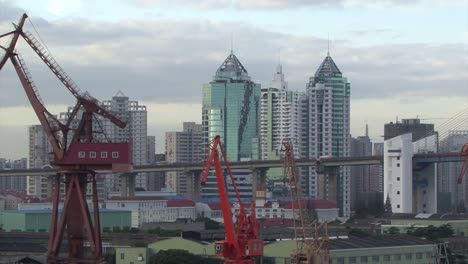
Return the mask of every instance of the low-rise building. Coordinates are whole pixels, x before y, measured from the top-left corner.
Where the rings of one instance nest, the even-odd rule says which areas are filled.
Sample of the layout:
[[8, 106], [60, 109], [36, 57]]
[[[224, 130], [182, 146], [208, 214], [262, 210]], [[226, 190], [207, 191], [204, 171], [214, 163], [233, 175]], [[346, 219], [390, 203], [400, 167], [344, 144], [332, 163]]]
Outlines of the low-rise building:
[[176, 197], [152, 196], [144, 197], [112, 197], [106, 201], [106, 208], [111, 209], [123, 209], [131, 211], [131, 227], [140, 227], [143, 223], [160, 222], [174, 222], [178, 219], [188, 219], [195, 220], [196, 216], [195, 206], [195, 202], [191, 200], [183, 199]]
[[139, 247], [119, 247], [115, 249], [116, 259], [116, 264], [136, 264], [134, 263], [143, 264], [149, 264], [150, 256], [150, 250], [149, 248]]
[[[14, 231], [25, 232], [48, 232], [50, 227], [52, 210], [45, 209], [43, 210], [14, 210], [0, 211], [0, 225], [4, 231], [10, 232]], [[100, 209], [100, 215], [101, 231], [108, 231], [129, 229], [131, 224], [130, 217], [131, 212], [127, 210], [120, 210]], [[61, 214], [61, 210], [59, 210], [59, 215]]]
[[386, 224], [382, 225], [381, 230], [382, 234], [388, 233], [390, 228], [399, 232], [399, 233], [406, 234], [408, 230], [411, 230], [417, 228], [427, 227], [431, 225], [437, 227], [448, 224], [452, 227], [455, 236], [468, 236], [468, 215], [437, 214], [393, 214], [390, 220], [390, 224]]

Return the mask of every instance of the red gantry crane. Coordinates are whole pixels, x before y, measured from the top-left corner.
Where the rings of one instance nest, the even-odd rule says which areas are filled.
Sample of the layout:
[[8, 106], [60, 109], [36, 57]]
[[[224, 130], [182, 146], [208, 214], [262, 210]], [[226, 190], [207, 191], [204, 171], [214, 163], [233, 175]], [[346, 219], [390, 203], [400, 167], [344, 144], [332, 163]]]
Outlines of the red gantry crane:
[[[109, 120], [116, 125], [123, 128], [126, 124], [109, 112], [94, 98], [87, 93], [81, 92], [71, 79], [62, 69], [54, 59], [31, 33], [22, 30], [28, 16], [24, 13], [14, 31], [1, 35], [0, 38], [11, 36], [11, 41], [8, 47], [0, 46], [4, 53], [4, 57], [0, 57], [0, 71], [7, 61], [11, 61], [29, 100], [44, 130], [53, 149], [54, 159], [51, 163], [59, 168], [59, 174], [55, 177], [52, 216], [49, 234], [47, 258], [47, 263], [102, 263], [102, 253], [99, 212], [96, 183], [95, 170], [111, 170], [115, 172], [125, 172], [131, 169], [131, 149], [129, 143], [113, 143], [104, 136], [99, 139], [95, 138], [96, 133], [104, 134], [102, 127], [100, 132], [94, 129], [99, 123], [95, 115], [99, 115]], [[47, 110], [42, 101], [24, 61], [15, 50], [16, 43], [21, 36], [77, 100], [75, 107], [66, 121], [62, 122]], [[60, 184], [63, 180], [66, 190], [61, 216], [59, 218]], [[92, 218], [86, 199], [86, 189], [88, 183], [92, 183]], [[63, 237], [66, 232], [68, 247], [68, 254], [60, 252]], [[84, 253], [84, 245], [85, 239], [89, 242], [90, 254]], [[72, 121], [80, 119], [77, 128], [73, 128]]]
[[[201, 175], [201, 185], [205, 185], [212, 165], [214, 163], [215, 172], [225, 228], [226, 239], [215, 243], [215, 256], [226, 258], [224, 264], [255, 264], [255, 257], [263, 256], [263, 248], [264, 244], [263, 240], [257, 238], [259, 230], [255, 212], [255, 201], [251, 201], [250, 215], [248, 215], [243, 205], [229, 165], [226, 156], [225, 152], [222, 146], [220, 136], [216, 136], [210, 143], [211, 150]], [[224, 180], [224, 176], [220, 160], [220, 156], [222, 158], [232, 185], [235, 192], [237, 201], [239, 205], [239, 211], [236, 217], [236, 222], [234, 223], [226, 185]]]
[[459, 176], [458, 177], [458, 184], [461, 184], [464, 176], [466, 172], [468, 169], [468, 143], [464, 145], [461, 150], [461, 154], [463, 161]]

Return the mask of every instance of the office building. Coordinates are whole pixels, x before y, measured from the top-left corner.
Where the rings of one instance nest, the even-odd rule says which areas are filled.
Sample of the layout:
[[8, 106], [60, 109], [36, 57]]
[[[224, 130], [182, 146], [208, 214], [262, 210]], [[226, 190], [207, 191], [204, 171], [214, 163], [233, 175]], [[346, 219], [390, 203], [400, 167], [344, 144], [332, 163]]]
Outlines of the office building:
[[[204, 147], [202, 139], [202, 125], [194, 122], [183, 122], [183, 130], [178, 132], [166, 132], [165, 137], [166, 161], [170, 163], [180, 162], [181, 163], [186, 163], [203, 162], [203, 155]], [[186, 196], [190, 194], [193, 187], [188, 185], [187, 177], [192, 177], [183, 172], [166, 172], [166, 187], [170, 189], [178, 194]]]
[[421, 120], [417, 118], [413, 119], [402, 119], [400, 123], [398, 120], [395, 123], [391, 122], [384, 125], [384, 140], [390, 139], [394, 137], [408, 133], [412, 133], [412, 138], [413, 142], [421, 139], [431, 135], [434, 133], [434, 124], [427, 124], [421, 123]]
[[[460, 173], [462, 164], [461, 162], [454, 162], [452, 163], [440, 163], [438, 166], [438, 186], [439, 194], [441, 193], [448, 194], [449, 199], [444, 199], [450, 203], [444, 203], [441, 209], [445, 208], [449, 212], [461, 212], [465, 211], [468, 204], [468, 177], [463, 178], [461, 184], [457, 184], [457, 178]], [[447, 153], [460, 152], [463, 145], [468, 142], [468, 130], [457, 130], [455, 131], [449, 131], [447, 136], [440, 141], [440, 152]]]
[[217, 135], [221, 135], [221, 140], [226, 151], [228, 161], [239, 161], [242, 159], [259, 159], [258, 126], [258, 114], [260, 90], [260, 85], [252, 81], [247, 71], [232, 51], [229, 55], [218, 69], [212, 81], [203, 85], [203, 94], [202, 121], [204, 142], [208, 143], [211, 140]]
[[[371, 180], [370, 175], [370, 165], [363, 165], [361, 166], [353, 166], [351, 169], [351, 206], [352, 210], [355, 210], [364, 206], [365, 206], [366, 194], [370, 193], [370, 184]], [[368, 127], [366, 123], [366, 132], [365, 136], [360, 136], [351, 139], [351, 156], [355, 157], [372, 156], [372, 143], [368, 135]]]

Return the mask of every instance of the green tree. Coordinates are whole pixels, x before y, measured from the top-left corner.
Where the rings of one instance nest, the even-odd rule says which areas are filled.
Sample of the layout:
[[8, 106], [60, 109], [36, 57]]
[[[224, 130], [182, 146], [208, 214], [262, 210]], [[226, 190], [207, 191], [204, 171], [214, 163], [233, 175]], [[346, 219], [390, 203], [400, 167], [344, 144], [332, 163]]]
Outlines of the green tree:
[[400, 229], [396, 227], [392, 227], [394, 226], [390, 227], [387, 231], [387, 233], [393, 235], [398, 234], [400, 233]]

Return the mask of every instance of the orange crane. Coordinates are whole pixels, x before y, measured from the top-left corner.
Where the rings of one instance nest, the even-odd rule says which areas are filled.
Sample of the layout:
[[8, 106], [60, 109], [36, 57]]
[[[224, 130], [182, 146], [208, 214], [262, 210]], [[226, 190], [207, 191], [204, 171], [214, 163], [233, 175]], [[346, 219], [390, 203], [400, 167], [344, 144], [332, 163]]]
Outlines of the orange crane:
[[300, 180], [295, 163], [293, 147], [294, 139], [283, 139], [281, 151], [284, 153], [283, 176], [288, 189], [290, 190], [291, 205], [293, 210], [294, 230], [296, 246], [296, 251], [291, 255], [290, 262], [292, 264], [326, 264], [330, 263], [329, 252], [329, 243], [327, 223], [324, 223], [324, 234], [321, 238], [319, 232], [320, 227], [317, 221], [313, 221], [311, 213], [307, 205], [307, 201], [302, 198], [302, 192], [300, 184]]
[[[22, 30], [28, 16], [24, 13], [14, 31], [1, 35], [0, 38], [12, 35], [10, 44], [6, 47], [0, 46], [6, 55], [0, 61], [0, 71], [9, 59], [12, 63], [33, 109], [43, 128], [53, 149], [54, 158], [51, 164], [58, 167], [59, 174], [55, 177], [52, 216], [48, 242], [47, 263], [102, 263], [102, 251], [99, 212], [95, 172], [97, 170], [111, 170], [115, 172], [125, 172], [131, 169], [131, 149], [129, 143], [113, 143], [105, 137], [105, 142], [94, 137], [97, 133], [104, 134], [104, 130], [96, 131], [93, 124], [99, 124], [96, 115], [102, 116], [121, 128], [125, 127], [125, 123], [106, 110], [98, 101], [87, 93], [81, 92], [71, 79], [40, 43], [31, 33]], [[77, 100], [75, 107], [66, 121], [62, 122], [47, 110], [42, 101], [28, 69], [24, 61], [15, 50], [16, 44], [21, 36]], [[92, 218], [86, 199], [86, 188], [91, 182], [93, 211]], [[60, 199], [60, 185], [63, 180], [66, 191], [60, 218], [58, 211]], [[68, 257], [60, 253], [61, 245], [65, 233], [67, 237], [68, 247]], [[89, 242], [90, 254], [85, 253], [84, 248], [85, 238]], [[72, 122], [79, 120], [79, 124], [76, 128], [72, 126]]]
[[[263, 250], [264, 244], [263, 240], [257, 238], [259, 233], [259, 229], [255, 212], [255, 201], [251, 201], [250, 214], [248, 215], [243, 205], [229, 165], [222, 145], [220, 136], [218, 135], [211, 141], [210, 146], [211, 150], [201, 175], [200, 180], [202, 186], [206, 184], [208, 176], [210, 172], [212, 163], [214, 166], [220, 200], [224, 223], [226, 236], [225, 240], [215, 242], [215, 256], [225, 258], [224, 264], [255, 264], [255, 258], [263, 255]], [[239, 211], [236, 217], [236, 222], [234, 223], [223, 173], [220, 158], [222, 158], [236, 195], [236, 198], [239, 205]]]
[[464, 176], [466, 172], [468, 169], [468, 143], [464, 145], [461, 150], [461, 154], [463, 161], [459, 176], [458, 177], [458, 184], [461, 184]]

